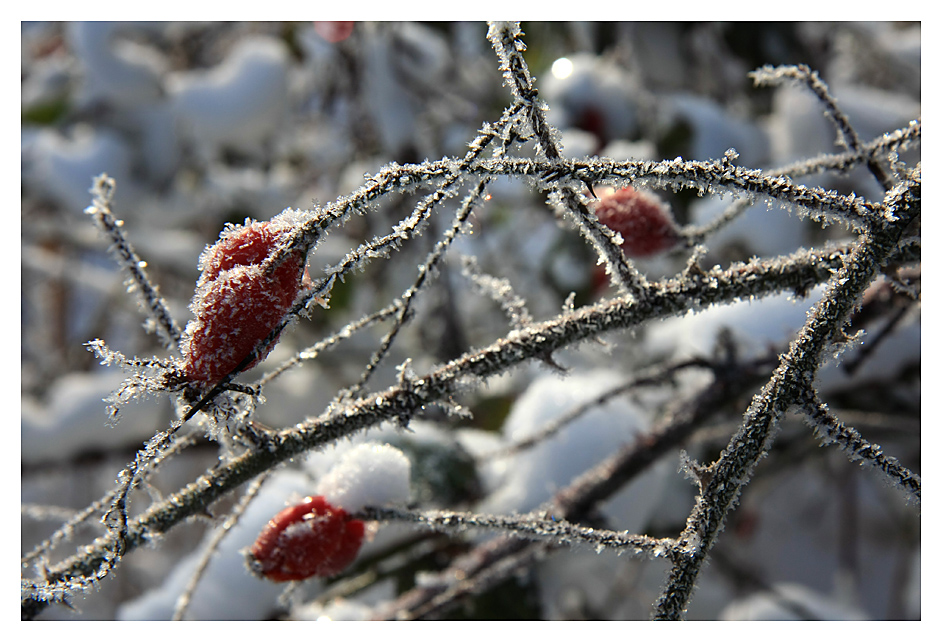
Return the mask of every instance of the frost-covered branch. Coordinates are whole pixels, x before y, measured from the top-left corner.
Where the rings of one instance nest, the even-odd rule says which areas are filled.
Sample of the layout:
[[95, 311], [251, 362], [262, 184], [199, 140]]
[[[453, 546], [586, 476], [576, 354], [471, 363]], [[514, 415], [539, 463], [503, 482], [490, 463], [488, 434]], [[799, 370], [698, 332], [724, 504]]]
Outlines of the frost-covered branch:
[[507, 279], [499, 278], [483, 273], [475, 258], [471, 256], [462, 256], [462, 273], [476, 286], [479, 291], [498, 303], [515, 328], [522, 328], [533, 322], [533, 318], [527, 309], [526, 301], [514, 292], [510, 283]]
[[754, 197], [769, 197], [800, 208], [799, 214], [808, 214], [819, 218], [839, 216], [859, 230], [881, 211], [880, 204], [870, 202], [859, 196], [843, 195], [817, 187], [801, 185], [781, 176], [771, 176], [761, 170], [745, 168], [720, 162], [702, 161], [685, 161], [679, 158], [671, 161], [615, 161], [604, 159], [561, 159], [554, 162], [535, 161], [527, 159], [489, 159], [473, 166], [471, 171], [487, 174], [527, 175], [542, 175], [548, 180], [556, 180], [567, 177], [594, 183], [617, 180], [632, 183], [641, 182], [653, 188], [683, 188], [694, 189], [701, 193], [717, 193], [722, 190]]
[[[84, 508], [78, 511], [73, 510], [70, 519], [63, 524], [49, 537], [37, 545], [21, 558], [21, 566], [26, 566], [45, 555], [61, 542], [72, 538], [75, 528], [80, 524], [95, 518], [100, 518], [113, 501], [120, 490], [116, 488], [110, 490], [102, 497], [94, 501]], [[165, 458], [194, 444], [194, 438], [190, 435], [175, 441], [170, 449], [161, 454], [161, 458]]]
[[334, 348], [342, 341], [349, 338], [358, 332], [390, 318], [402, 309], [403, 305], [402, 300], [398, 300], [384, 308], [367, 315], [356, 321], [346, 325], [341, 329], [313, 345], [304, 349], [281, 365], [261, 378], [259, 382], [260, 387], [264, 386], [289, 369], [309, 360], [313, 360], [326, 351]]
[[398, 596], [396, 600], [382, 606], [371, 615], [371, 620], [396, 620], [409, 621], [433, 618], [459, 605], [463, 599], [481, 594], [521, 571], [529, 568], [544, 558], [554, 545], [541, 541], [536, 542], [511, 537], [493, 539], [465, 554], [456, 558], [450, 566], [442, 572], [426, 575], [422, 583]]
[[823, 446], [837, 445], [848, 456], [849, 460], [873, 467], [880, 470], [890, 482], [910, 496], [919, 504], [921, 499], [921, 477], [904, 466], [895, 458], [884, 454], [880, 446], [869, 442], [855, 429], [847, 426], [831, 412], [827, 405], [819, 399], [814, 390], [808, 388], [798, 401], [797, 405]]
[[101, 230], [110, 237], [113, 251], [120, 265], [128, 272], [131, 282], [148, 314], [148, 321], [164, 343], [171, 348], [177, 348], [180, 343], [182, 332], [170, 313], [165, 301], [147, 275], [146, 269], [147, 263], [140, 258], [122, 231], [123, 221], [116, 219], [110, 209], [116, 187], [114, 179], [103, 174], [95, 177], [92, 191], [94, 198], [91, 206], [85, 210]]
[[542, 540], [565, 546], [588, 545], [593, 547], [627, 551], [634, 554], [655, 557], [662, 555], [674, 542], [670, 539], [657, 539], [646, 536], [579, 526], [563, 520], [542, 519], [535, 516], [508, 516], [439, 511], [412, 512], [397, 509], [379, 508], [367, 508], [361, 514], [366, 520], [395, 521], [411, 523], [427, 529], [448, 533], [461, 534], [469, 530], [499, 531], [528, 540]]
[[[906, 127], [884, 135], [864, 145], [859, 144], [853, 151], [842, 154], [823, 155], [814, 159], [808, 159], [777, 168], [763, 171], [770, 176], [786, 176], [794, 179], [811, 174], [828, 171], [847, 172], [865, 162], [869, 163], [875, 158], [894, 154], [920, 140], [921, 132], [920, 120], [912, 122]], [[753, 203], [753, 197], [745, 197], [739, 199], [725, 209], [716, 219], [701, 227], [684, 230], [689, 246], [705, 240], [743, 214]]]
[[462, 231], [475, 206], [482, 197], [487, 181], [481, 181], [466, 196], [455, 215], [452, 225], [437, 243], [428, 256], [425, 263], [419, 266], [418, 274], [412, 286], [408, 288], [400, 299], [401, 303], [393, 326], [383, 339], [380, 346], [364, 370], [359, 381], [345, 393], [344, 397], [353, 396], [360, 392], [382, 359], [386, 354], [399, 331], [407, 321], [412, 309], [411, 305], [416, 295], [422, 288], [453, 241]]
[[[538, 150], [551, 164], [560, 161], [562, 156], [558, 142], [559, 134], [549, 125], [545, 114], [546, 106], [538, 97], [538, 93], [523, 55], [526, 46], [522, 39], [522, 33], [518, 24], [494, 22], [489, 25], [488, 36], [501, 62], [500, 68], [517, 102], [525, 106]], [[628, 261], [620, 249], [615, 232], [600, 223], [588, 208], [586, 199], [571, 185], [552, 187], [549, 201], [550, 205], [575, 222], [585, 237], [591, 241], [610, 274], [623, 294], [635, 294], [645, 286], [645, 278]], [[584, 183], [591, 188], [592, 182], [584, 179]]]
[[920, 186], [918, 170], [909, 180], [889, 192], [879, 216], [859, 239], [841, 267], [829, 281], [828, 287], [770, 379], [745, 413], [743, 424], [718, 460], [705, 469], [704, 485], [684, 531], [678, 539], [680, 549], [675, 555], [667, 586], [655, 606], [654, 618], [676, 620], [683, 616], [702, 564], [724, 524], [727, 513], [735, 506], [741, 491], [751, 477], [757, 463], [768, 450], [782, 415], [807, 392], [830, 344], [838, 340], [842, 327], [881, 267], [889, 260], [904, 230], [920, 212]]
[[[766, 66], [750, 74], [757, 85], [767, 85], [776, 84], [785, 79], [791, 79], [805, 84], [825, 106], [825, 114], [835, 126], [838, 132], [839, 142], [850, 152], [860, 153], [863, 147], [859, 137], [846, 115], [839, 107], [835, 99], [817, 73], [804, 64], [775, 67]], [[869, 169], [885, 190], [891, 189], [892, 180], [872, 155], [867, 161]]]
[[496, 139], [506, 145], [510, 145], [509, 133], [520, 107], [508, 108], [499, 120], [492, 124], [485, 124], [475, 139], [468, 144], [468, 150], [461, 160], [444, 159], [440, 161], [415, 165], [405, 165], [391, 164], [369, 179], [364, 188], [325, 206], [319, 219], [321, 226], [344, 220], [351, 212], [360, 212], [369, 203], [394, 191], [411, 191], [426, 183], [439, 184], [436, 190], [422, 199], [410, 214], [388, 234], [364, 244], [350, 253], [340, 262], [326, 271], [330, 275], [341, 277], [355, 269], [361, 268], [371, 259], [383, 257], [405, 240], [422, 232], [435, 206], [457, 194], [457, 189], [467, 170]]
[[[707, 420], [731, 400], [741, 395], [756, 382], [762, 364], [744, 364], [715, 369], [715, 380], [692, 396], [670, 407], [651, 428], [645, 438], [629, 444], [583, 473], [558, 492], [542, 510], [543, 519], [551, 521], [564, 519], [574, 523], [585, 519], [600, 504], [615, 494], [659, 459], [682, 444]], [[449, 605], [478, 583], [499, 581], [515, 571], [523, 560], [546, 555], [554, 548], [547, 543], [537, 542], [524, 546], [516, 537], [502, 536], [479, 545], [438, 574], [440, 582], [427, 584], [403, 595], [374, 615], [375, 619], [408, 619], [425, 617], [441, 610], [443, 605]], [[669, 544], [676, 548], [674, 540], [653, 539], [654, 553], [666, 556], [672, 549], [665, 550], [661, 546]]]

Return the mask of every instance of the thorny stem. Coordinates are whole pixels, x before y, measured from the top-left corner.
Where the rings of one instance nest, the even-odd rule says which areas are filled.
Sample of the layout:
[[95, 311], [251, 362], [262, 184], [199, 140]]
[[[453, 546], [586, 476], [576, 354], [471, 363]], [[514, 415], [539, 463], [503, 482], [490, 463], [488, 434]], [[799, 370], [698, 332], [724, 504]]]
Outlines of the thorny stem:
[[[844, 154], [823, 156], [813, 160], [801, 161], [777, 168], [763, 171], [769, 176], [785, 176], [793, 179], [810, 174], [827, 170], [845, 171], [861, 163], [900, 148], [919, 138], [921, 130], [920, 121], [916, 120], [910, 123], [907, 127], [879, 137], [866, 145], [858, 144], [851, 152]], [[691, 247], [703, 241], [744, 213], [753, 203], [752, 198], [745, 197], [739, 199], [730, 206], [716, 219], [700, 227], [686, 227], [683, 232], [687, 241], [686, 246]]]
[[[118, 493], [120, 489], [111, 489], [102, 497], [96, 500], [83, 509], [77, 512], [73, 511], [70, 519], [62, 525], [48, 538], [39, 544], [21, 558], [20, 564], [24, 567], [41, 556], [62, 541], [70, 538], [76, 526], [94, 517], [100, 517], [103, 509], [111, 504]], [[170, 449], [161, 454], [162, 459], [193, 445], [195, 441], [192, 436], [188, 436], [184, 439], [175, 441]]]
[[517, 328], [523, 327], [531, 323], [533, 319], [523, 298], [515, 294], [508, 280], [483, 273], [479, 267], [477, 261], [473, 256], [463, 255], [461, 258], [462, 274], [472, 282], [479, 291], [498, 303], [513, 326]]
[[491, 159], [474, 164], [469, 171], [482, 174], [541, 175], [550, 180], [571, 177], [596, 183], [608, 180], [650, 183], [657, 187], [691, 188], [701, 190], [712, 190], [719, 188], [737, 191], [749, 196], [774, 199], [809, 210], [813, 215], [840, 216], [855, 228], [862, 229], [882, 210], [880, 204], [867, 201], [862, 197], [841, 195], [836, 192], [797, 184], [783, 176], [771, 176], [763, 171], [724, 164], [720, 162], [675, 160], [655, 162], [647, 161], [614, 161], [603, 159], [563, 159], [551, 162], [522, 159]]
[[421, 290], [437, 264], [459, 233], [481, 197], [488, 181], [480, 181], [468, 194], [460, 207], [451, 227], [436, 244], [425, 263], [420, 266], [418, 276], [412, 285], [403, 295], [396, 320], [372, 358], [365, 368], [360, 380], [348, 391], [348, 395], [355, 395], [361, 391], [378, 365], [389, 350], [399, 331], [407, 321], [412, 309], [412, 303], [417, 295]]
[[[836, 100], [830, 93], [826, 84], [822, 81], [817, 72], [812, 70], [806, 64], [781, 66], [776, 68], [768, 66], [756, 71], [751, 74], [757, 84], [770, 84], [777, 81], [781, 78], [791, 78], [804, 83], [826, 107], [825, 114], [834, 124], [838, 132], [842, 145], [851, 152], [860, 153], [863, 147], [857, 133], [851, 125], [846, 114], [839, 108]], [[869, 156], [867, 160], [867, 166], [871, 172], [881, 185], [885, 191], [891, 189], [893, 181], [880, 164], [875, 156]]]
[[265, 374], [258, 382], [260, 388], [277, 377], [282, 373], [306, 360], [314, 359], [323, 352], [332, 348], [344, 339], [348, 338], [358, 331], [383, 321], [395, 315], [403, 306], [402, 301], [397, 301], [352, 323], [348, 324], [343, 328], [313, 345], [301, 351], [295, 356], [280, 365], [274, 370]]
[[470, 596], [481, 595], [521, 570], [531, 568], [555, 546], [545, 541], [531, 541], [510, 537], [499, 537], [491, 540], [460, 557], [445, 572], [438, 575], [438, 584], [431, 577], [428, 584], [408, 591], [391, 604], [384, 605], [382, 609], [371, 616], [371, 620], [416, 620], [432, 618], [458, 605], [461, 600]]
[[[452, 171], [452, 161], [443, 160], [438, 162], [426, 163], [421, 166], [405, 166], [392, 163], [366, 181], [365, 186], [353, 193], [328, 204], [315, 213], [299, 229], [295, 236], [297, 243], [292, 243], [286, 252], [299, 248], [309, 249], [326, 229], [350, 214], [361, 212], [367, 204], [393, 192], [406, 191], [421, 184], [433, 182], [436, 176], [443, 176], [445, 182], [419, 205], [406, 223], [408, 228], [414, 228], [426, 218], [434, 205], [449, 195], [451, 186], [461, 178]], [[512, 122], [520, 108], [515, 106], [505, 110], [498, 122], [486, 126], [468, 146], [469, 150], [460, 163], [460, 167], [466, 166], [478, 157], [499, 133], [499, 129]], [[357, 249], [331, 272], [335, 275], [346, 273], [365, 259], [375, 255], [380, 249], [394, 245], [403, 237], [404, 229], [398, 229], [391, 234]], [[416, 167], [423, 167], [419, 172], [414, 171]]]
[[520, 105], [505, 110], [498, 122], [483, 127], [478, 136], [468, 146], [468, 150], [462, 160], [457, 163], [445, 160], [414, 165], [391, 165], [367, 181], [367, 187], [326, 206], [318, 219], [324, 222], [334, 222], [351, 212], [357, 211], [370, 201], [374, 200], [396, 188], [402, 190], [412, 185], [441, 179], [441, 183], [434, 192], [423, 199], [404, 222], [397, 226], [391, 233], [363, 245], [347, 255], [342, 261], [331, 269], [330, 275], [341, 276], [367, 260], [396, 245], [409, 235], [414, 235], [428, 218], [435, 206], [453, 194], [456, 186], [463, 180], [463, 173], [476, 162], [487, 147], [497, 138], [508, 135], [508, 131], [517, 115]]

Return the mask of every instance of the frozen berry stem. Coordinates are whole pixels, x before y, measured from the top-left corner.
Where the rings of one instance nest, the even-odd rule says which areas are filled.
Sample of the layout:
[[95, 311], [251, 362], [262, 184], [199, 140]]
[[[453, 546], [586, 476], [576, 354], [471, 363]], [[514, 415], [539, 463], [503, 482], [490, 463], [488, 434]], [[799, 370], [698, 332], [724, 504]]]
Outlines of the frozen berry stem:
[[[560, 162], [564, 158], [555, 132], [548, 122], [535, 84], [523, 55], [526, 48], [519, 25], [494, 22], [489, 25], [488, 37], [498, 57], [505, 81], [516, 102], [525, 107], [528, 123], [535, 136], [535, 144], [541, 156], [552, 162]], [[562, 185], [550, 192], [550, 202], [558, 210], [575, 222], [585, 237], [591, 242], [615, 284], [623, 294], [631, 296], [645, 288], [645, 278], [625, 258], [615, 242], [614, 233], [591, 216], [585, 199], [572, 186]]]

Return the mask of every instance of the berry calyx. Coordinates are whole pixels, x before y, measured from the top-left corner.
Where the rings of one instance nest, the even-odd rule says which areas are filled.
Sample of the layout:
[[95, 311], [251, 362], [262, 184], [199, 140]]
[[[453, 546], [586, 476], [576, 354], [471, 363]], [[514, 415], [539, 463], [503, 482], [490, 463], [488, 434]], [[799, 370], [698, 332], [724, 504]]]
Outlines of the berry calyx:
[[681, 235], [674, 221], [669, 206], [652, 193], [636, 190], [631, 187], [625, 187], [602, 196], [596, 206], [595, 213], [600, 222], [621, 235], [623, 240], [621, 248], [625, 255], [635, 258], [649, 257], [668, 250], [676, 246], [681, 241]]
[[274, 582], [299, 581], [315, 576], [326, 577], [337, 575], [349, 566], [357, 556], [364, 537], [364, 522], [350, 517], [344, 509], [332, 505], [322, 496], [306, 497], [302, 503], [279, 512], [266, 526], [250, 549], [248, 555], [249, 568], [255, 573]]
[[[202, 272], [190, 307], [196, 318], [187, 325], [182, 351], [185, 360], [183, 370], [189, 380], [208, 383], [219, 381], [231, 372], [275, 329], [292, 306], [301, 288], [306, 254], [300, 250], [284, 252], [292, 232], [292, 227], [283, 221], [253, 222], [247, 219], [245, 225], [226, 227], [216, 244], [205, 250], [200, 260]], [[254, 366], [274, 348], [277, 339], [269, 343], [246, 368]]]

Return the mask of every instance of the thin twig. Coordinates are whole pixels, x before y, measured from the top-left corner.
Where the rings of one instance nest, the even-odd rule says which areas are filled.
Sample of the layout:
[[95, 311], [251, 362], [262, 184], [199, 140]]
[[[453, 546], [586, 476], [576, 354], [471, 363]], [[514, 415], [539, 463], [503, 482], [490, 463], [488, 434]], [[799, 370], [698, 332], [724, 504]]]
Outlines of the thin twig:
[[116, 220], [111, 211], [111, 204], [116, 187], [114, 179], [103, 174], [95, 177], [92, 191], [94, 195], [93, 203], [85, 212], [90, 215], [97, 226], [111, 238], [112, 247], [118, 258], [120, 265], [127, 271], [139, 294], [143, 305], [154, 323], [159, 336], [166, 345], [174, 349], [179, 348], [182, 334], [166, 303], [147, 275], [146, 264], [138, 255], [122, 231], [123, 221]]
[[859, 461], [880, 470], [892, 484], [903, 491], [919, 505], [921, 498], [921, 477], [903, 465], [895, 458], [885, 455], [879, 445], [872, 444], [853, 428], [847, 426], [831, 412], [826, 404], [820, 400], [816, 392], [809, 387], [801, 396], [798, 402], [799, 409], [805, 416], [823, 445], [835, 444], [844, 451], [851, 461]]
[[258, 494], [262, 486], [269, 476], [271, 472], [265, 472], [252, 481], [239, 501], [232, 509], [223, 523], [215, 531], [211, 539], [207, 544], [199, 561], [184, 590], [178, 598], [176, 603], [174, 612], [171, 620], [178, 621], [183, 620], [197, 586], [217, 549], [222, 541], [229, 532], [238, 522], [252, 501]]

